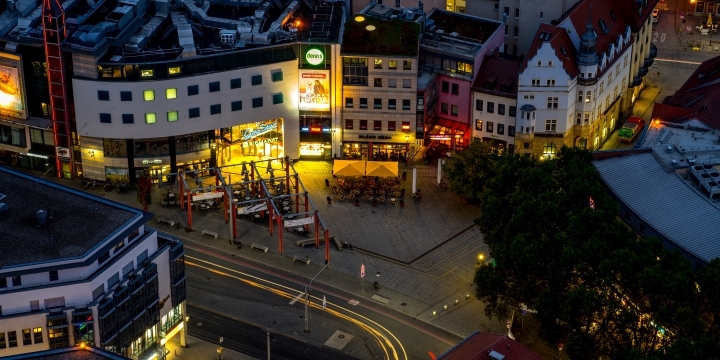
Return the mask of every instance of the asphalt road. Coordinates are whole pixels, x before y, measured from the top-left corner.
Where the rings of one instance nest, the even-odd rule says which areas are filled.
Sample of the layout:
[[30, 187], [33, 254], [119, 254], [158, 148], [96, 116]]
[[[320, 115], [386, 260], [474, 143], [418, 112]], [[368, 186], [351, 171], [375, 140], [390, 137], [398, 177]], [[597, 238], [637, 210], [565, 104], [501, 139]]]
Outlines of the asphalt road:
[[[303, 334], [304, 308], [303, 292], [309, 279], [268, 267], [262, 264], [242, 260], [204, 248], [185, 245], [188, 293], [198, 291], [222, 300], [218, 303], [227, 305], [208, 309], [200, 300], [198, 305], [189, 299], [189, 310], [191, 334], [215, 343], [223, 336], [225, 346], [247, 354], [256, 356], [266, 353], [266, 331], [257, 327], [253, 331], [233, 318], [270, 327], [272, 332], [288, 335], [294, 339], [277, 336], [285, 355], [278, 353], [278, 358], [306, 358], [301, 353], [315, 359], [330, 358], [340, 358], [355, 349], [351, 356], [360, 358], [393, 359], [431, 359], [431, 354], [440, 355], [462, 339], [400, 313], [384, 308], [368, 299], [353, 299], [353, 295], [315, 283], [310, 291], [311, 299], [310, 334]], [[336, 327], [354, 335], [355, 345], [346, 347], [340, 352], [322, 345], [325, 340], [311, 337], [319, 335], [323, 331], [334, 331]], [[322, 307], [323, 295], [327, 301], [327, 309], [323, 312]], [[242, 303], [242, 307], [230, 306], [230, 302], [237, 304]], [[269, 322], [270, 318], [282, 320]], [[320, 329], [321, 325], [332, 329]], [[326, 357], [332, 354], [339, 354], [334, 357]], [[204, 325], [198, 327], [198, 321]]]

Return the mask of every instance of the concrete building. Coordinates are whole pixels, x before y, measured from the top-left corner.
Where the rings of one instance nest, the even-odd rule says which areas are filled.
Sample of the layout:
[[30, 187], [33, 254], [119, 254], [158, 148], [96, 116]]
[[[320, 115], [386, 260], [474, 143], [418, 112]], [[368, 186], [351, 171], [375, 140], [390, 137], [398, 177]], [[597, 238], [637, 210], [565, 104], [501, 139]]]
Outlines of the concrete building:
[[183, 344], [185, 340], [185, 285], [183, 244], [176, 239], [145, 226], [151, 214], [34, 177], [0, 167], [0, 182], [3, 193], [0, 197], [0, 280], [0, 357], [74, 346], [90, 345], [132, 358], [155, 354], [161, 358], [165, 356], [164, 342], [179, 332]]

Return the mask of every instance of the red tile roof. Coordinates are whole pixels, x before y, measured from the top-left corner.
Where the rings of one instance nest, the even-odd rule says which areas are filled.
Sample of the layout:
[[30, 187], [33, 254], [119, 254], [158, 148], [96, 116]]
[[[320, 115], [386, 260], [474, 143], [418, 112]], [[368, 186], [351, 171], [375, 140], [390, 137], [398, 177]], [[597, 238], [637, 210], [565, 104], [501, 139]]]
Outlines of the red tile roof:
[[[571, 78], [578, 76], [580, 72], [576, 62], [574, 46], [565, 29], [548, 24], [541, 24], [530, 47], [527, 55], [520, 68], [520, 71], [524, 71], [527, 67], [529, 61], [536, 55], [537, 51], [542, 45], [546, 41], [541, 39], [540, 35], [544, 33], [549, 33], [549, 39], [550, 45], [555, 51], [557, 58], [561, 61], [566, 72]], [[562, 54], [562, 48], [564, 47], [567, 55]]]
[[[612, 1], [604, 0], [585, 0], [580, 2], [567, 13], [567, 17], [569, 18], [578, 36], [582, 36], [585, 33], [589, 18], [592, 17], [590, 21], [597, 35], [595, 50], [599, 54], [606, 53], [612, 43], [616, 42], [618, 36], [623, 34], [626, 28], [627, 24], [624, 18], [618, 15], [619, 10]], [[600, 23], [601, 19], [606, 27], [606, 31], [602, 31]], [[616, 14], [614, 21], [611, 15], [611, 11]], [[630, 2], [633, 0], [624, 0]]]
[[702, 63], [679, 90], [673, 95], [664, 99], [661, 103], [656, 103], [653, 109], [652, 118], [670, 122], [682, 122], [696, 118], [714, 129], [720, 129], [720, 57], [715, 57]]
[[517, 83], [518, 73], [521, 64], [518, 60], [491, 55], [485, 57], [472, 85], [472, 89], [479, 92], [516, 99], [518, 84]]
[[506, 360], [542, 360], [542, 358], [525, 347], [521, 344], [511, 339], [504, 335], [475, 332], [444, 354], [438, 357], [438, 360], [493, 360], [489, 355], [491, 351], [495, 351], [505, 356]]
[[642, 26], [651, 14], [654, 8], [660, 0], [647, 0], [647, 5], [643, 10], [641, 14], [638, 14], [638, 2], [633, 0], [614, 0], [615, 5], [618, 10], [616, 14], [623, 17], [625, 21], [631, 28], [632, 32], [638, 32]]

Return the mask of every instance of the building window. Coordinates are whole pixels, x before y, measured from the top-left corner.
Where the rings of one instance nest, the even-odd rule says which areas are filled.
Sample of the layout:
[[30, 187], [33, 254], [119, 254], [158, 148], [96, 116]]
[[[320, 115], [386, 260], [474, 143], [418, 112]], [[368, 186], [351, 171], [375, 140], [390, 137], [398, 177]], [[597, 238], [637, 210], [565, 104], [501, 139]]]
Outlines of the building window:
[[445, 81], [442, 81], [441, 84], [441, 91], [446, 93], [449, 92], [449, 82]]
[[475, 105], [476, 110], [479, 111], [483, 111], [483, 100], [476, 100]]
[[[212, 104], [214, 105], [210, 105], [210, 113], [211, 115], [220, 114], [221, 112], [221, 104]], [[261, 97], [260, 99], [262, 99]]]
[[281, 93], [277, 93], [279, 94], [272, 94], [273, 104], [282, 104], [284, 100], [283, 98], [283, 94]]
[[521, 9], [517, 8], [515, 10], [515, 17], [516, 19], [520, 17], [520, 10]]
[[241, 78], [230, 79], [230, 88], [232, 89], [241, 88]]
[[599, 93], [602, 93], [604, 90], [604, 81], [601, 81], [599, 91]]
[[43, 332], [41, 327], [34, 327], [33, 330], [34, 343], [36, 344], [43, 343]]
[[166, 99], [176, 99], [177, 97], [177, 89], [175, 88], [169, 88], [167, 89], [166, 90]]
[[396, 131], [396, 121], [388, 121], [388, 131]]
[[353, 120], [351, 119], [346, 119], [345, 122], [345, 129], [349, 129], [352, 130], [353, 128]]
[[458, 114], [459, 109], [457, 105], [451, 105], [451, 115], [455, 116], [459, 115]]
[[396, 109], [396, 99], [388, 99], [388, 109]]
[[345, 107], [348, 108], [353, 108], [353, 98], [345, 98]]
[[515, 135], [515, 126], [508, 126], [508, 136], [514, 137]]
[[403, 100], [402, 110], [411, 110], [410, 100]]
[[272, 82], [278, 82], [283, 81], [283, 72], [281, 71], [276, 71], [271, 73], [271, 78]]
[[540, 79], [532, 79], [531, 82], [531, 86], [540, 86]]
[[388, 68], [391, 69], [397, 69], [397, 61], [395, 60], [389, 60], [388, 63]]
[[412, 68], [412, 61], [403, 61], [403, 70], [411, 70]]
[[209, 85], [209, 92], [219, 92], [220, 90], [220, 82], [218, 81], [214, 82], [210, 82]]
[[534, 95], [524, 95], [524, 99], [527, 100], [534, 100]]
[[0, 349], [5, 349], [7, 347], [5, 338], [5, 334], [4, 332], [0, 332]]
[[167, 114], [167, 121], [170, 122], [174, 122], [178, 120], [178, 111], [168, 111]]
[[122, 122], [125, 124], [133, 124], [134, 122], [134, 114], [122, 114]]
[[199, 86], [197, 85], [191, 85], [187, 87], [188, 95], [188, 96], [192, 96], [200, 94], [199, 93]]
[[388, 87], [391, 88], [396, 88], [396, 79], [388, 79]]
[[441, 103], [441, 113], [446, 114], [448, 114], [448, 104], [446, 103]]
[[556, 147], [554, 143], [546, 143], [543, 148], [543, 158], [546, 159], [551, 159], [555, 157], [556, 151]]
[[109, 101], [110, 99], [109, 95], [109, 91], [102, 90], [98, 90], [97, 92], [98, 96], [98, 100], [103, 101]]
[[360, 120], [360, 130], [367, 130], [367, 120]]
[[23, 345], [32, 345], [31, 329], [23, 329], [22, 332], [23, 341]]
[[555, 86], [555, 80], [553, 79], [549, 79], [547, 80], [546, 81], [546, 85], [549, 86]]
[[382, 109], [382, 99], [374, 99], [374, 109]]
[[578, 102], [582, 102], [583, 100], [583, 91], [581, 90], [579, 91], [578, 92]]
[[382, 129], [382, 125], [381, 127], [382, 122], [378, 120], [375, 120], [374, 123], [374, 130], [379, 131], [383, 130]]
[[494, 129], [493, 124], [494, 126], [493, 122], [488, 121], [486, 126], [486, 130], [487, 132], [492, 133]]
[[556, 132], [557, 120], [551, 119], [547, 119], [545, 122], [545, 131], [548, 132]]
[[[513, 31], [513, 37], [516, 38], [518, 37], [519, 29], [517, 26], [513, 26], [514, 30]], [[549, 64], [551, 64], [548, 66], [552, 66], [551, 63], [552, 65], [551, 61]]]
[[253, 98], [252, 101], [252, 107], [255, 108], [262, 107], [263, 105], [263, 98], [261, 97], [257, 97], [259, 98]]
[[374, 68], [377, 69], [382, 69], [382, 59], [374, 59]]
[[145, 122], [148, 124], [152, 124], [156, 123], [156, 114], [154, 113], [146, 113], [145, 116]]
[[452, 84], [451, 85], [451, 93], [456, 95], [459, 94], [459, 84], [454, 83]]
[[190, 108], [189, 111], [189, 118], [196, 118], [200, 117], [200, 108], [198, 107], [194, 107], [196, 108]]
[[410, 122], [402, 122], [402, 131], [407, 132], [411, 131], [410, 130]]
[[487, 105], [487, 112], [490, 113], [494, 113], [494, 102], [488, 102]]
[[231, 102], [231, 111], [238, 111], [242, 110], [242, 101], [235, 101]]
[[255, 75], [251, 77], [251, 84], [252, 86], [261, 85], [262, 83], [262, 75]]
[[618, 87], [617, 84], [614, 88], [613, 94], [613, 98], [617, 98], [618, 96]]
[[368, 104], [367, 106], [367, 98], [360, 98], [360, 103], [359, 107], [362, 108], [367, 108]]
[[57, 281], [59, 279], [58, 275], [58, 271], [56, 270], [51, 270], [53, 271], [49, 271], [49, 280], [52, 281]]
[[592, 91], [586, 91], [586, 93], [585, 102], [588, 103], [591, 101], [592, 93]]
[[382, 78], [374, 78], [374, 87], [382, 87]]
[[17, 347], [17, 339], [16, 332], [14, 331], [10, 331], [6, 334], [8, 334], [8, 345], [10, 348]]
[[547, 109], [558, 109], [558, 97], [548, 97], [547, 100]]
[[509, 116], [512, 117], [516, 117], [516, 107], [514, 106], [509, 106]]
[[144, 102], [145, 101], [154, 101], [155, 99], [155, 95], [154, 90], [145, 90], [143, 93]]
[[111, 114], [105, 113], [100, 113], [100, 122], [103, 123], [111, 123]]
[[132, 101], [132, 92], [128, 91], [121, 91], [120, 94], [121, 101]]
[[497, 134], [502, 135], [504, 135], [504, 124], [499, 124], [501, 123], [497, 124]]
[[411, 79], [403, 79], [403, 88], [411, 88]]
[[505, 115], [505, 104], [498, 104], [498, 112], [496, 112], [500, 115]]

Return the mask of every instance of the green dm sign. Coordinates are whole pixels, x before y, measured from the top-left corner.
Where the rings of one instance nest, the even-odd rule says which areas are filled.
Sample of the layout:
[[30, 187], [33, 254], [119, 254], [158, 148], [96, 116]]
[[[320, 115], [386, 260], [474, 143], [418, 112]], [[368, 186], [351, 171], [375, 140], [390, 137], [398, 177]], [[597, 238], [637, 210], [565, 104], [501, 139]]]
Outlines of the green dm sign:
[[324, 60], [324, 56], [323, 52], [319, 49], [315, 48], [312, 48], [307, 50], [305, 54], [305, 58], [308, 63], [312, 65], [317, 65], [321, 64]]

